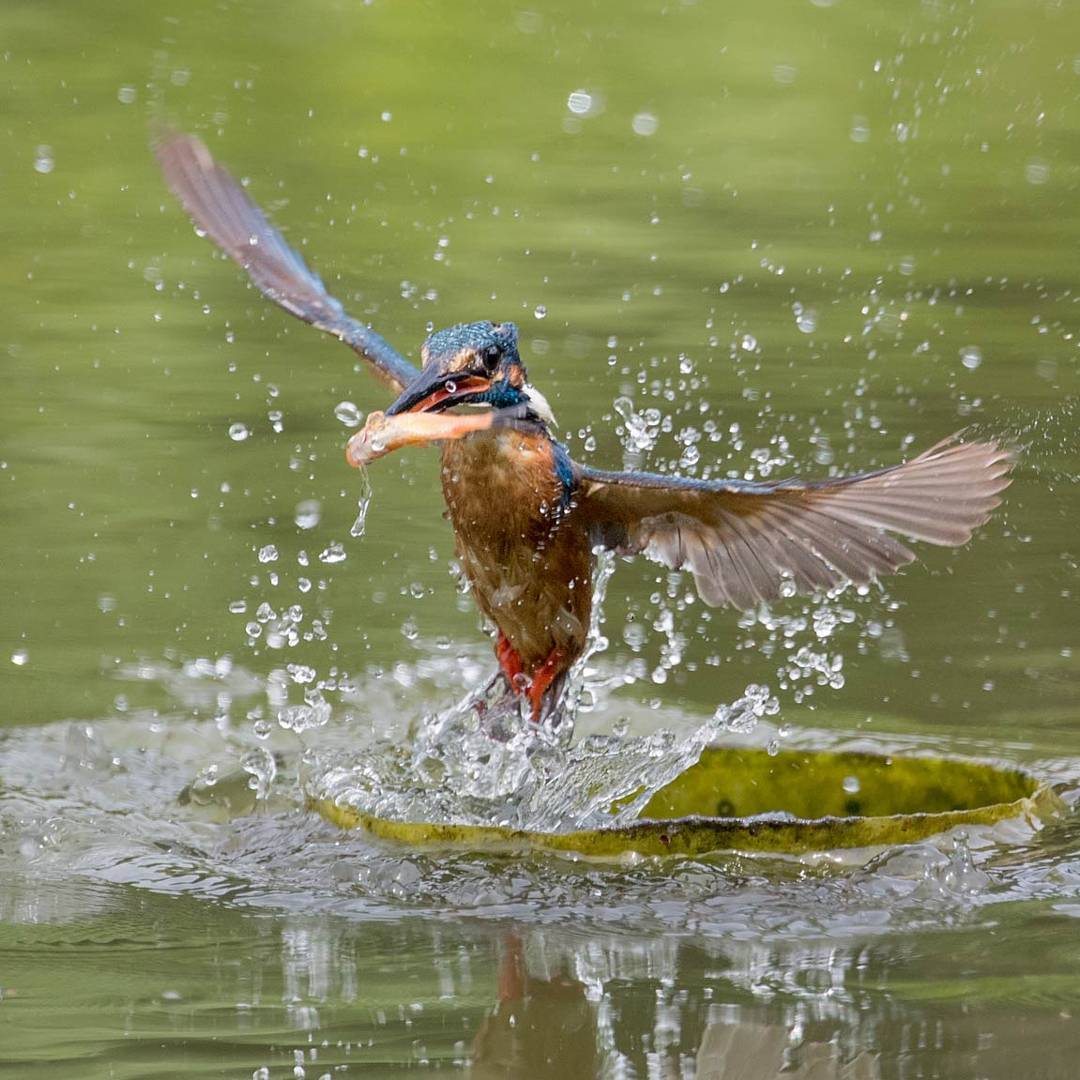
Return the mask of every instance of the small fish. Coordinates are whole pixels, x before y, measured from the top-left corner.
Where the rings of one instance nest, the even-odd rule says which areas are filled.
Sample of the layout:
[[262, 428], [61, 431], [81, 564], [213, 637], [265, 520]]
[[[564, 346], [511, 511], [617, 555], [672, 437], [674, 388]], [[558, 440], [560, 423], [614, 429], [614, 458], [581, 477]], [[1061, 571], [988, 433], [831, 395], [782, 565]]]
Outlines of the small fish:
[[442, 441], [454, 441], [474, 433], [502, 427], [517, 427], [521, 420], [521, 410], [510, 408], [463, 415], [443, 413], [407, 412], [388, 416], [382, 411], [371, 411], [363, 428], [351, 437], [346, 448], [346, 461], [353, 467], [362, 468], [385, 455], [409, 445], [422, 445]]

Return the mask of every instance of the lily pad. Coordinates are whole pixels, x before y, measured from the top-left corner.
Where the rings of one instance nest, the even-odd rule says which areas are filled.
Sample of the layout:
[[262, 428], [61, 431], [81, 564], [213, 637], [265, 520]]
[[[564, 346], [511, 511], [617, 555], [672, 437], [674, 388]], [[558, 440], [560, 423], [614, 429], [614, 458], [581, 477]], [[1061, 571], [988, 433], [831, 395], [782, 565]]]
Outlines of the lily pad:
[[714, 748], [704, 751], [699, 761], [657, 792], [644, 807], [640, 819], [627, 825], [560, 832], [543, 832], [470, 824], [411, 822], [382, 818], [318, 796], [308, 801], [321, 816], [345, 829], [360, 828], [380, 838], [415, 846], [450, 846], [481, 850], [544, 850], [604, 858], [626, 855], [700, 855], [721, 850], [790, 853], [910, 843], [958, 826], [988, 825], [1013, 818], [1035, 822], [1056, 812], [1061, 802], [1049, 786], [1021, 769], [950, 758], [887, 756], [864, 753], [789, 750], [772, 755], [762, 749]]

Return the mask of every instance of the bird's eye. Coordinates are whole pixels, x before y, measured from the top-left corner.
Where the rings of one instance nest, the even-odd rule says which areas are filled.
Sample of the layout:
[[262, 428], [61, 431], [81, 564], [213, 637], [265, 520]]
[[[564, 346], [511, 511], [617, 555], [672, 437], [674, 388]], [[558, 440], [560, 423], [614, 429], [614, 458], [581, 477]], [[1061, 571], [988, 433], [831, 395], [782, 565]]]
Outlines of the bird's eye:
[[494, 370], [497, 366], [501, 355], [498, 346], [493, 346], [488, 347], [483, 354], [483, 362], [485, 367], [489, 372]]

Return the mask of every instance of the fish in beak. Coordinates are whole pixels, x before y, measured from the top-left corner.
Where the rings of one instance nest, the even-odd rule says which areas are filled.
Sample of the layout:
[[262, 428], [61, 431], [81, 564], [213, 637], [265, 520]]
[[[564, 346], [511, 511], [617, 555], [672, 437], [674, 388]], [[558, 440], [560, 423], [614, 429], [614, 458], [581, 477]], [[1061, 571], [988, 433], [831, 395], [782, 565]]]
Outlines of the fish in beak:
[[464, 415], [449, 414], [427, 410], [415, 410], [392, 414], [377, 411], [370, 413], [363, 428], [351, 437], [346, 448], [346, 461], [353, 467], [362, 468], [381, 457], [404, 447], [460, 439], [477, 432], [503, 428], [522, 429], [529, 426], [526, 406], [519, 405], [498, 410], [492, 409]]

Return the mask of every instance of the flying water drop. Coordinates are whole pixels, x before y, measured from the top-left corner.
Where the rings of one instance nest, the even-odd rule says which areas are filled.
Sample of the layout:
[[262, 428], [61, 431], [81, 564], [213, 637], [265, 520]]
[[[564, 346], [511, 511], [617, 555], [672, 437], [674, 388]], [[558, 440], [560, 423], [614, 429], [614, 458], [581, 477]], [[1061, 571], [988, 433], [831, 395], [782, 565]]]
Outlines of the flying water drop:
[[366, 527], [366, 519], [372, 496], [372, 490], [368, 473], [366, 468], [358, 469], [359, 478], [358, 514], [350, 530], [350, 535], [355, 538], [363, 537]]
[[295, 523], [300, 529], [309, 530], [318, 525], [321, 517], [321, 503], [317, 500], [312, 499], [299, 502], [295, 507], [294, 518]]
[[974, 370], [979, 367], [982, 362], [982, 353], [978, 346], [972, 345], [968, 345], [961, 348], [959, 353], [962, 365], [969, 370]]
[[363, 412], [352, 402], [347, 400], [343, 400], [336, 405], [334, 409], [335, 417], [344, 425], [351, 428], [359, 427], [363, 419]]
[[333, 541], [321, 552], [318, 557], [321, 562], [328, 564], [335, 564], [343, 561], [347, 558], [347, 554], [339, 541]]

